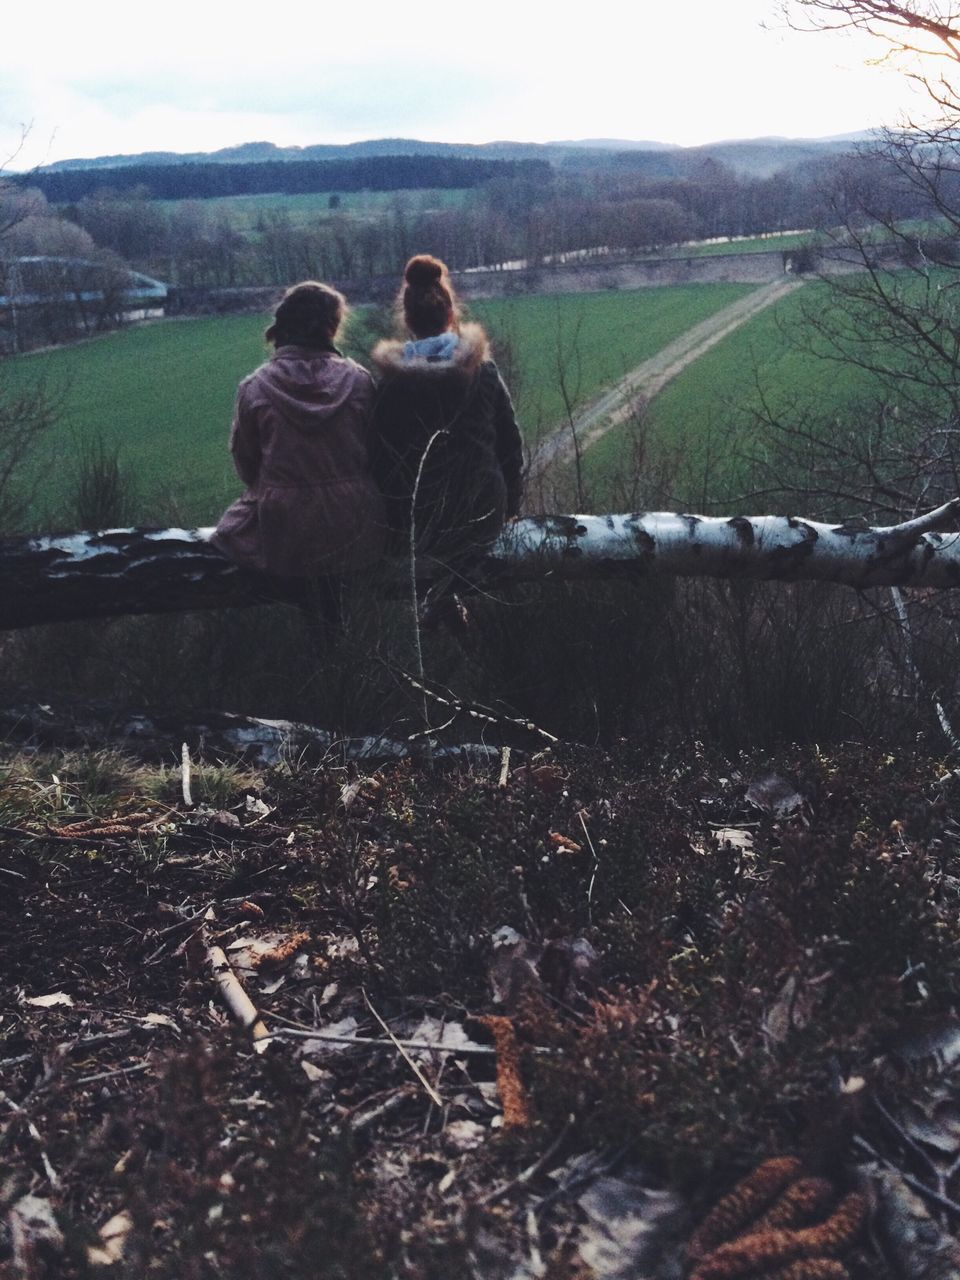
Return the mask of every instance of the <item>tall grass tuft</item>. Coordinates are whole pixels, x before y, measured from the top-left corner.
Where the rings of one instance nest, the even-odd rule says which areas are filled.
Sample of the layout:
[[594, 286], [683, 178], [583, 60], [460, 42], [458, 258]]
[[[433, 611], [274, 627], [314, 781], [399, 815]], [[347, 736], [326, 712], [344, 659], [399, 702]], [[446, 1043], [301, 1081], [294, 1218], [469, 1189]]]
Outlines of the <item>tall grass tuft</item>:
[[77, 470], [73, 494], [73, 512], [79, 528], [86, 530], [99, 530], [131, 524], [136, 516], [136, 487], [132, 474], [122, 466], [120, 459], [120, 446], [108, 444], [99, 433], [92, 437], [83, 439], [80, 445]]

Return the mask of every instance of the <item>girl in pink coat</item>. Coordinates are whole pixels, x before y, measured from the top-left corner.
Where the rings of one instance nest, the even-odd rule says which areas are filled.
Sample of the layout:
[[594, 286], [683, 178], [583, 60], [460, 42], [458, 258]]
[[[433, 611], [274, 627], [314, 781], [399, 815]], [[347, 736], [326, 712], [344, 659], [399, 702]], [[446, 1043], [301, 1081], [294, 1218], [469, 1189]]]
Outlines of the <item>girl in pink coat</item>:
[[327, 623], [337, 623], [343, 575], [372, 566], [383, 555], [386, 525], [382, 499], [369, 467], [368, 440], [373, 384], [368, 372], [338, 351], [334, 342], [345, 313], [345, 300], [334, 288], [309, 280], [287, 290], [265, 335], [275, 348], [275, 355], [240, 383], [229, 444], [237, 470], [247, 489], [222, 515], [212, 540], [227, 556], [245, 566], [290, 580], [293, 596], [313, 597]]

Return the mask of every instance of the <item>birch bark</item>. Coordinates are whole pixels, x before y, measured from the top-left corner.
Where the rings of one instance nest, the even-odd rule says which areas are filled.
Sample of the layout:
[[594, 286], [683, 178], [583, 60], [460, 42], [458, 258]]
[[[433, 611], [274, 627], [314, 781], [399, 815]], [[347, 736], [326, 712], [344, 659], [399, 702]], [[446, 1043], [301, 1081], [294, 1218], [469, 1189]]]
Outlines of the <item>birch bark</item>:
[[[705, 576], [752, 579], [833, 581], [854, 587], [905, 586], [944, 589], [960, 586], [960, 498], [900, 526], [876, 527], [853, 523], [832, 525], [790, 516], [736, 516], [725, 518], [666, 512], [605, 515], [564, 515], [528, 517], [508, 525], [486, 562], [490, 580], [642, 578], [654, 575]], [[284, 583], [237, 567], [208, 542], [212, 529], [121, 530], [9, 540], [0, 543], [0, 630], [81, 618], [248, 606], [287, 598]], [[398, 594], [409, 581], [408, 566], [398, 564], [394, 573]], [[417, 576], [428, 582], [435, 565], [419, 563]]]

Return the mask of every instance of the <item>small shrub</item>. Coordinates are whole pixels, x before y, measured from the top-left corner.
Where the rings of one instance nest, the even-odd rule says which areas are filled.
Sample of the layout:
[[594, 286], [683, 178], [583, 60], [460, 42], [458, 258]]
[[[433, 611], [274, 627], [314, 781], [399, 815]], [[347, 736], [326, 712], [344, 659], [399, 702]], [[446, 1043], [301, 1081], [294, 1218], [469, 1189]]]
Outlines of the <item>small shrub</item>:
[[107, 444], [101, 435], [81, 441], [73, 498], [73, 511], [79, 528], [86, 530], [99, 530], [130, 525], [135, 517], [136, 505], [136, 491], [132, 476], [120, 465], [120, 446]]

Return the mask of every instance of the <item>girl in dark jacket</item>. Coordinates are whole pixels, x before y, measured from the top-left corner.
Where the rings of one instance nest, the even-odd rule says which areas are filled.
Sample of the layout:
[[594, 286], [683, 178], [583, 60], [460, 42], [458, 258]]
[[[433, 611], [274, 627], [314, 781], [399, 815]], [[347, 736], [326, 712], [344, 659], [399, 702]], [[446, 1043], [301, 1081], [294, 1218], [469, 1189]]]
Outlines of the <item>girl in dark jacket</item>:
[[523, 458], [522, 443], [509, 393], [490, 355], [488, 340], [479, 324], [460, 324], [458, 303], [445, 264], [425, 254], [410, 259], [398, 303], [410, 340], [380, 342], [371, 357], [381, 379], [374, 406], [370, 461], [386, 504], [387, 521], [396, 553], [408, 552], [412, 538], [415, 552], [440, 560], [447, 569], [446, 581], [433, 591], [437, 619], [454, 623], [465, 616], [453, 592], [475, 585], [476, 569], [507, 520], [519, 514]]

